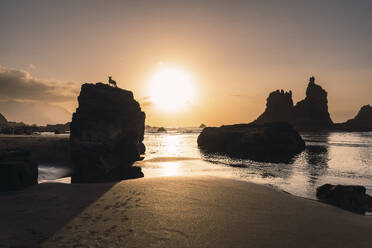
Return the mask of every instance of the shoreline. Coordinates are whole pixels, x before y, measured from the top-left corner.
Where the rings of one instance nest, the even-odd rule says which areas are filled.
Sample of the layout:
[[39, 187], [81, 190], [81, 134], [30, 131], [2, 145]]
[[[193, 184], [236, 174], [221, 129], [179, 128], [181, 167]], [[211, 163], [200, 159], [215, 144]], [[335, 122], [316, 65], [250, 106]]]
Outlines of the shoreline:
[[[275, 190], [279, 192], [283, 192], [290, 195], [301, 198], [316, 201], [321, 202], [315, 195], [315, 190], [313, 196], [307, 196], [295, 194], [289, 191], [284, 189], [279, 186], [272, 183], [261, 181], [263, 182], [258, 182], [253, 180], [237, 176], [234, 176], [227, 174], [220, 173], [219, 175], [211, 175], [208, 173], [203, 173], [199, 171], [193, 172], [187, 171], [189, 172], [184, 174], [180, 173], [176, 173], [173, 175], [160, 172], [163, 163], [167, 164], [174, 163], [180, 163], [183, 165], [180, 167], [187, 167], [196, 163], [200, 163], [207, 164], [208, 167], [210, 162], [205, 161], [200, 158], [195, 157], [175, 156], [152, 156], [150, 158], [138, 161], [134, 163], [134, 166], [138, 166], [142, 168], [145, 172], [144, 178], [153, 178], [166, 177], [179, 176], [183, 177], [202, 176], [211, 176], [220, 177], [225, 179], [229, 179], [261, 185]], [[62, 177], [55, 179], [39, 179], [38, 183], [60, 183], [71, 184], [71, 176]], [[231, 166], [224, 164], [219, 164], [219, 166], [229, 171], [231, 168]], [[372, 216], [372, 212], [367, 212], [365, 216]], [[155, 168], [153, 172], [149, 171], [149, 167], [151, 171], [154, 167]], [[62, 167], [60, 169], [65, 169], [69, 167]], [[205, 165], [198, 164], [201, 167]], [[58, 168], [60, 166], [55, 166]]]
[[31, 247], [39, 246], [42, 241], [42, 247], [72, 247], [76, 245], [86, 246], [111, 247], [225, 247], [272, 247], [279, 242], [289, 247], [331, 246], [340, 247], [370, 247], [369, 233], [372, 226], [372, 219], [365, 216], [361, 216], [314, 200], [298, 197], [270, 187], [249, 182], [210, 176], [179, 176], [177, 177], [159, 177], [128, 180], [115, 183], [91, 184], [77, 184], [43, 183], [18, 192], [0, 195], [1, 202], [0, 211], [2, 218], [0, 225], [0, 246], [23, 245]]

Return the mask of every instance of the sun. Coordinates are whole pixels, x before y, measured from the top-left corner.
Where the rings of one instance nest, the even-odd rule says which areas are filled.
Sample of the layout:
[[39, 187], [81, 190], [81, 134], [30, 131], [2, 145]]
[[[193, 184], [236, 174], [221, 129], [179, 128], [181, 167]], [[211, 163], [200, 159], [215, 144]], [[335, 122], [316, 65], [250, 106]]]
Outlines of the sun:
[[166, 111], [181, 111], [190, 106], [194, 96], [194, 81], [191, 76], [191, 75], [181, 68], [172, 66], [163, 66], [159, 68], [150, 76], [148, 84], [148, 93], [150, 97], [152, 102], [160, 109]]

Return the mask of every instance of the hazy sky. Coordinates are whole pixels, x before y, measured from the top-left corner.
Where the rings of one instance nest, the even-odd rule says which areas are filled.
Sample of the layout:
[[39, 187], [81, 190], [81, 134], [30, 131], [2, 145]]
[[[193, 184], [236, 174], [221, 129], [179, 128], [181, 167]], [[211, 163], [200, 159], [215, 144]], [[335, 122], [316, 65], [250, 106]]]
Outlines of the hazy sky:
[[[41, 101], [62, 106], [72, 113], [77, 105], [76, 97], [81, 83], [104, 81], [109, 73], [121, 87], [133, 91], [147, 115], [147, 125], [188, 126], [201, 124], [216, 125], [252, 121], [264, 110], [267, 96], [272, 91], [278, 89], [293, 90], [295, 103], [304, 97], [308, 79], [312, 74], [329, 94], [329, 110], [334, 121], [343, 121], [354, 116], [362, 105], [372, 104], [372, 1], [277, 1], [189, 1], [51, 1], [33, 1], [1, 0], [0, 8], [0, 101]], [[192, 75], [198, 92], [189, 107], [179, 112], [167, 113], [149, 104], [147, 86], [150, 75], [161, 64], [176, 64]]]

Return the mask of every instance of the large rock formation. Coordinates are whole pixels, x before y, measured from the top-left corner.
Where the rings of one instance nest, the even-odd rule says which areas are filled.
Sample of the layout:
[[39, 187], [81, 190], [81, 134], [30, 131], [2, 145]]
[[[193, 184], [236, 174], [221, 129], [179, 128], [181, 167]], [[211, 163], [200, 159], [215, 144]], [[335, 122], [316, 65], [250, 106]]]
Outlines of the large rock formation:
[[293, 106], [292, 93], [291, 91], [287, 92], [277, 90], [271, 93], [267, 99], [266, 109], [262, 115], [258, 117], [259, 118], [252, 123], [261, 124], [268, 122], [287, 122], [293, 125], [298, 129], [328, 129], [332, 127], [333, 123], [330, 117], [328, 110], [327, 92], [320, 86], [315, 83], [315, 78], [311, 76], [306, 92], [306, 98]]
[[267, 123], [263, 125], [247, 124], [241, 124], [218, 127], [207, 127], [203, 129], [197, 140], [200, 149], [204, 152], [208, 152], [224, 154], [233, 157], [246, 158], [259, 161], [278, 162], [288, 162], [295, 155], [304, 150], [305, 144], [298, 132], [295, 131], [292, 126], [286, 123]]
[[278, 90], [270, 93], [267, 99], [266, 108], [263, 114], [262, 113], [254, 123], [260, 124], [264, 124], [266, 122], [292, 122], [293, 118], [293, 106], [292, 91], [286, 92]]
[[303, 101], [298, 102], [294, 108], [294, 116], [293, 125], [301, 127], [310, 128], [331, 128], [333, 123], [331, 119], [328, 111], [328, 107], [327, 92], [320, 86], [315, 83], [315, 78], [311, 76], [306, 92], [306, 97]]
[[355, 117], [355, 118], [349, 120], [345, 123], [346, 125], [352, 128], [372, 128], [372, 108], [370, 105], [366, 105], [364, 106], [363, 106]]
[[26, 151], [18, 150], [0, 150], [0, 191], [18, 190], [34, 184], [37, 184], [38, 180], [38, 167], [37, 163], [33, 161], [30, 157], [30, 153]]
[[83, 84], [78, 98], [79, 106], [73, 116], [70, 129], [71, 158], [75, 166], [75, 172], [72, 178], [72, 183], [89, 182], [96, 182], [113, 181], [132, 178], [143, 177], [140, 167], [133, 167], [132, 164], [136, 161], [141, 159], [139, 155], [144, 153], [145, 147], [142, 142], [144, 137], [145, 117], [145, 113], [141, 111], [140, 105], [134, 98], [132, 92], [100, 83], [95, 84]]
[[318, 199], [325, 202], [336, 206], [359, 214], [363, 214], [368, 211], [372, 211], [372, 197], [366, 194], [366, 189], [364, 186], [344, 185], [337, 185], [325, 184], [319, 187], [318, 187], [316, 191], [316, 195]]

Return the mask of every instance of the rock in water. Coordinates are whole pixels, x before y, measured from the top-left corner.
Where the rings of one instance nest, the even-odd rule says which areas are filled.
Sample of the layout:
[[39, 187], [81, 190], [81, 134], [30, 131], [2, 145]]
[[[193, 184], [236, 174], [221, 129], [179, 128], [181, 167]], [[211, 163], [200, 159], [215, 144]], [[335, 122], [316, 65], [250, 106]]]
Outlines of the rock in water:
[[197, 139], [198, 144], [202, 151], [223, 154], [234, 157], [246, 158], [258, 161], [279, 162], [289, 162], [292, 157], [305, 149], [305, 144], [298, 132], [289, 124], [285, 123], [267, 123], [262, 125], [248, 124], [241, 124], [218, 127], [205, 127]]
[[352, 185], [337, 185], [325, 184], [319, 187], [318, 187], [316, 191], [316, 195], [318, 199], [325, 202], [350, 211], [360, 214], [364, 214], [368, 211], [372, 211], [372, 197], [366, 194], [366, 189], [364, 186]]
[[328, 111], [328, 107], [327, 92], [320, 86], [315, 83], [315, 78], [311, 76], [306, 92], [306, 98], [295, 105], [294, 110], [294, 117], [293, 125], [309, 129], [319, 129], [328, 128], [332, 127], [333, 123], [331, 119]]
[[372, 128], [372, 108], [370, 105], [366, 105], [362, 107], [355, 118], [353, 119], [348, 120], [345, 124], [349, 127], [352, 128]]
[[79, 105], [76, 111], [73, 115], [70, 130], [71, 158], [75, 166], [75, 172], [72, 178], [72, 183], [103, 182], [142, 177], [141, 168], [131, 166], [134, 162], [141, 159], [139, 155], [144, 153], [145, 147], [142, 142], [144, 138], [145, 117], [145, 113], [141, 111], [140, 105], [134, 98], [132, 92], [100, 83], [95, 84], [83, 84], [78, 99]]
[[160, 132], [167, 132], [167, 130], [163, 127], [159, 127], [157, 131]]
[[328, 107], [327, 92], [320, 86], [315, 83], [315, 78], [311, 76], [306, 92], [306, 98], [295, 105], [293, 105], [292, 95], [291, 91], [287, 92], [277, 90], [271, 93], [267, 99], [266, 110], [252, 123], [257, 124], [263, 124], [269, 122], [287, 122], [293, 125], [297, 129], [308, 130], [331, 129], [333, 124], [328, 111]]
[[38, 167], [37, 163], [31, 160], [29, 152], [21, 150], [4, 150], [0, 152], [0, 191], [18, 190], [34, 184], [37, 184], [38, 180]]
[[267, 122], [287, 122], [291, 123], [293, 120], [293, 115], [294, 109], [292, 97], [292, 91], [286, 92], [278, 90], [270, 93], [267, 99], [266, 108], [264, 112], [255, 122], [257, 124], [263, 124]]

